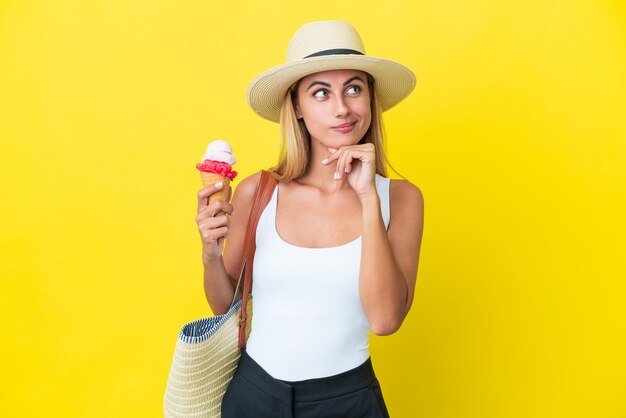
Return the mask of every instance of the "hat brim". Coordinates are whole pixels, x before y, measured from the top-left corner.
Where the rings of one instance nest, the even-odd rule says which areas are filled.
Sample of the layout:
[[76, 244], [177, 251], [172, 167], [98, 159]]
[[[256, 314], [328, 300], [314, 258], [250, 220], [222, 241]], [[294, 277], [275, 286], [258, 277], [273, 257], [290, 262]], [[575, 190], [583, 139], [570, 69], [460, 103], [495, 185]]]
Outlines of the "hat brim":
[[361, 70], [370, 74], [375, 80], [375, 88], [377, 96], [383, 111], [390, 109], [409, 95], [416, 85], [416, 78], [413, 72], [403, 65], [393, 61], [381, 58], [363, 55], [328, 55], [324, 56], [307, 58], [297, 62], [283, 64], [266, 71], [255, 78], [250, 84], [247, 91], [247, 102], [251, 109], [260, 116], [274, 122], [279, 122], [280, 109], [287, 91], [290, 86], [298, 80], [308, 75], [323, 71], [345, 69]]

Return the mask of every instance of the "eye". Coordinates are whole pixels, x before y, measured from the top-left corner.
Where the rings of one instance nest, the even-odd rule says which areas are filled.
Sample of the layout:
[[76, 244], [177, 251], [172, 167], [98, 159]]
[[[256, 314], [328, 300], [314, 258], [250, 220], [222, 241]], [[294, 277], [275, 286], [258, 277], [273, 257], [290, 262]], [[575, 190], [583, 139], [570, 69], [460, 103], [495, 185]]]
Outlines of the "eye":
[[322, 89], [315, 91], [313, 94], [313, 96], [318, 98], [322, 98], [328, 95], [328, 93], [326, 89]]
[[361, 87], [354, 85], [356, 86], [351, 86], [345, 91], [349, 94], [357, 94], [361, 92]]

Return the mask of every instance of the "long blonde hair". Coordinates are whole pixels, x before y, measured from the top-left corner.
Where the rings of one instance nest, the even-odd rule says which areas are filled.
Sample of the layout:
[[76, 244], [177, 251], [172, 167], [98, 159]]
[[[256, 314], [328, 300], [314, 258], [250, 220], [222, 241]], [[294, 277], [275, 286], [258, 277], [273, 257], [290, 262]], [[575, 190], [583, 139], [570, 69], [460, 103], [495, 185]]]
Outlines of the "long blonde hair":
[[[298, 81], [291, 86], [286, 93], [280, 112], [281, 142], [278, 164], [268, 170], [275, 175], [277, 180], [287, 182], [302, 176], [306, 171], [310, 162], [310, 135], [303, 120], [297, 118], [294, 107], [294, 101], [297, 97]], [[376, 173], [382, 176], [387, 177], [386, 167], [389, 163], [385, 152], [384, 133], [381, 108], [374, 87], [375, 81], [368, 73], [367, 76], [370, 96], [371, 118], [370, 127], [358, 144], [371, 143], [375, 145], [376, 165]]]

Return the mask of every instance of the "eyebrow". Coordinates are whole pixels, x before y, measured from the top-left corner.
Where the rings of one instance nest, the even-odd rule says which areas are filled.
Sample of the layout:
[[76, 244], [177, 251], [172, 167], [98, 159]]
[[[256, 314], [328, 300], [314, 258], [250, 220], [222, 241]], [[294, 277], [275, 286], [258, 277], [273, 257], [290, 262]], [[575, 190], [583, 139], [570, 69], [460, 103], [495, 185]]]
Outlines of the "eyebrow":
[[[325, 82], [319, 81], [314, 81], [307, 87], [306, 91], [307, 91], [312, 87], [316, 85], [320, 85], [331, 88], [331, 84]], [[354, 76], [343, 83], [343, 87], [355, 80], [360, 80], [363, 84], [364, 82], [362, 78], [358, 76]]]

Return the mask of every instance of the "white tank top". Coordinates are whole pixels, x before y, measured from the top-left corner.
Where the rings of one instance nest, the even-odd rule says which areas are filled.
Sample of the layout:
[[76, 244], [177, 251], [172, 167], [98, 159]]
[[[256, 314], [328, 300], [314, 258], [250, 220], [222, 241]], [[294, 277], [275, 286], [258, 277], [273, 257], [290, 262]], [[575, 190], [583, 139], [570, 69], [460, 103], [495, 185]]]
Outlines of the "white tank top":
[[[275, 225], [279, 183], [259, 220], [256, 235], [256, 249], [253, 271], [252, 293], [253, 297], [253, 311], [251, 329], [246, 348], [249, 355], [274, 378], [287, 381], [297, 381], [335, 375], [359, 366], [369, 358], [369, 323], [362, 308], [359, 291], [359, 278], [361, 251], [361, 237], [340, 246], [323, 248], [307, 248], [292, 245], [286, 242], [278, 235]], [[389, 224], [389, 189], [390, 179], [376, 175], [376, 187], [380, 199], [382, 216], [386, 229]]]

